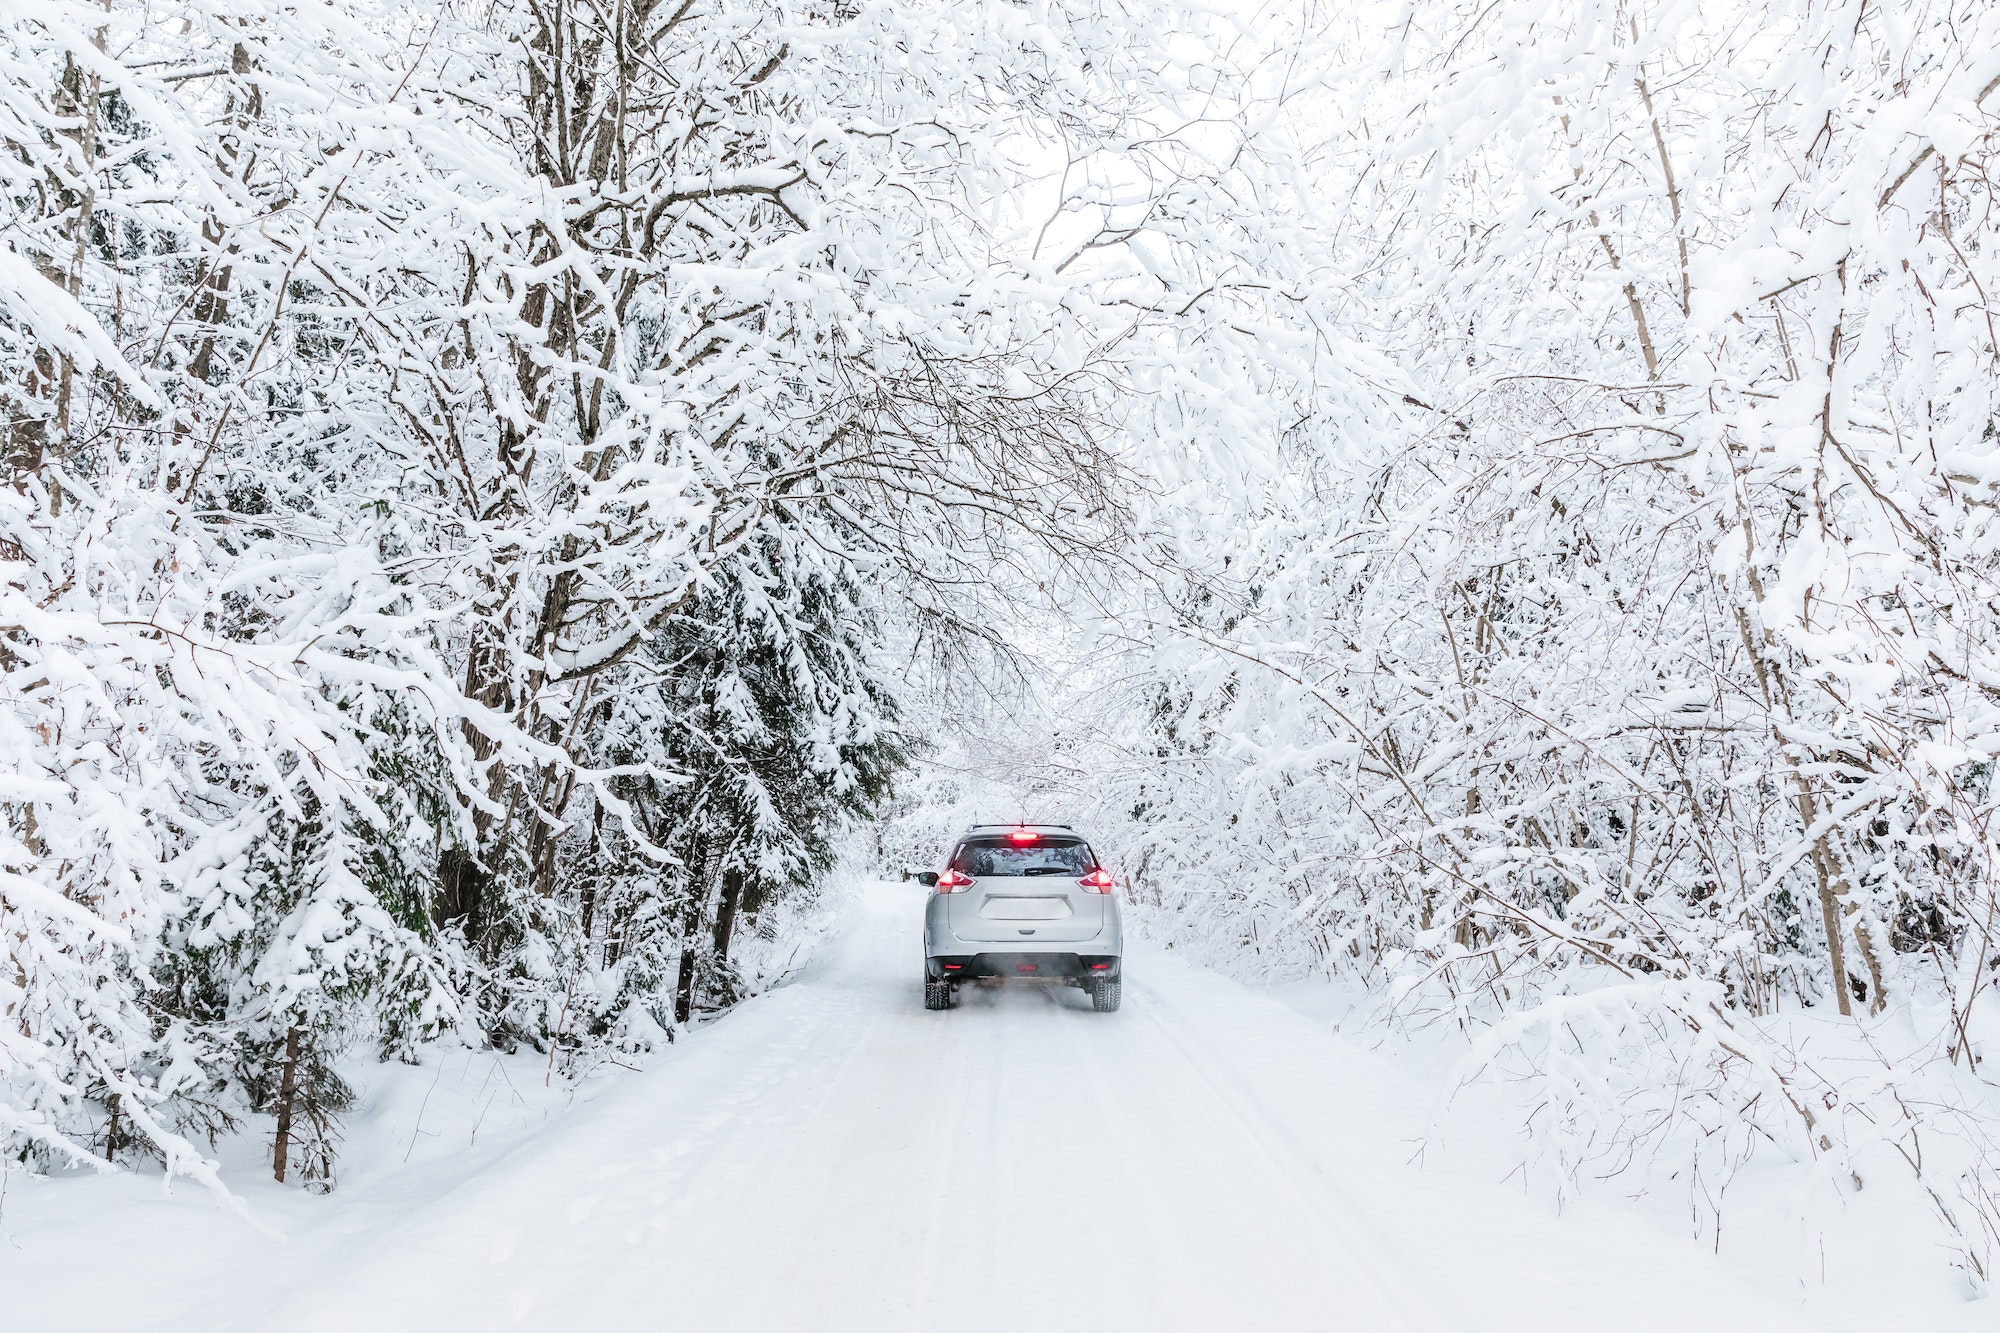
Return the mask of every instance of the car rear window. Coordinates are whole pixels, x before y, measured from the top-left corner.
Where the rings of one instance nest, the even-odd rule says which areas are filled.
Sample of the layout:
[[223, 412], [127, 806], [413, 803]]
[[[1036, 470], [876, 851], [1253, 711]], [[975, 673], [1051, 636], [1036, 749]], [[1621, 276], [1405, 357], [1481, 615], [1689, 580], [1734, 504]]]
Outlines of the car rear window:
[[976, 877], [1001, 877], [1063, 874], [1081, 876], [1094, 868], [1096, 862], [1086, 843], [1076, 838], [1045, 837], [1031, 843], [1019, 843], [1001, 837], [971, 839], [962, 844], [952, 860], [951, 869]]

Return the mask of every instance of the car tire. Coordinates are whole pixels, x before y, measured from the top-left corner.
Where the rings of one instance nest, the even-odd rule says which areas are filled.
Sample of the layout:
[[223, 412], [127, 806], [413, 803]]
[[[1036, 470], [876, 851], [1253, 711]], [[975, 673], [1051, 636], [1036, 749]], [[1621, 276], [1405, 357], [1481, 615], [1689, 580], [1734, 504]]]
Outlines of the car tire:
[[924, 1006], [926, 1010], [945, 1010], [951, 1007], [952, 997], [949, 983], [941, 980], [927, 980], [924, 989]]
[[1121, 982], [1117, 980], [1103, 980], [1095, 983], [1090, 990], [1094, 1007], [1097, 1012], [1114, 1012], [1119, 1009], [1121, 1001]]

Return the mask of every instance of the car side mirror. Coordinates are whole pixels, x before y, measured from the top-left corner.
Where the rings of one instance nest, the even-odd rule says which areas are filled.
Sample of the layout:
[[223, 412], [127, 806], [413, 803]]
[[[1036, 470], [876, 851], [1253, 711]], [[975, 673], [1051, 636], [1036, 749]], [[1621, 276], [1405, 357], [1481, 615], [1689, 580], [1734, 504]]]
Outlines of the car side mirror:
[[926, 870], [918, 873], [916, 877], [919, 883], [928, 888], [935, 888], [939, 878], [939, 872]]

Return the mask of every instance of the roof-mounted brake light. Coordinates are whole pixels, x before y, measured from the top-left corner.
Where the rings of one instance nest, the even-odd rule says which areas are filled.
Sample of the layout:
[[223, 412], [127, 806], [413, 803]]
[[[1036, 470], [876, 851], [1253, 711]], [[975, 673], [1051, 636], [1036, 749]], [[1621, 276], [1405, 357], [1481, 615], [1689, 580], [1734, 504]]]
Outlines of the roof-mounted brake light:
[[1017, 828], [1009, 833], [1009, 837], [1012, 842], [1019, 844], [1031, 843], [1039, 840], [1039, 833], [1025, 828]]

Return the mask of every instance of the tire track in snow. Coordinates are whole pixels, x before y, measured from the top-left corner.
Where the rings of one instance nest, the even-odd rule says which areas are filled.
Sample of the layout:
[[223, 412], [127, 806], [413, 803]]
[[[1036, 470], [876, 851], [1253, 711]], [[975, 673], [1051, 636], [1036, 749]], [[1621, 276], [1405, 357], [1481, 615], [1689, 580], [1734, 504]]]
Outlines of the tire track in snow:
[[[814, 983], [829, 1019], [813, 1045], [828, 1051], [807, 1107], [769, 1122], [767, 1134], [737, 1141], [734, 1157], [717, 1155], [688, 1183], [723, 1218], [691, 1251], [673, 1256], [665, 1266], [667, 1283], [684, 1294], [677, 1321], [691, 1328], [781, 1328], [825, 1312], [836, 1288], [851, 1288], [850, 1297], [873, 1295], [871, 1326], [898, 1322], [897, 1307], [909, 1303], [913, 1286], [902, 1258], [915, 1248], [902, 1233], [919, 1215], [888, 1203], [921, 1190], [920, 1164], [937, 1149], [939, 1084], [928, 1080], [910, 1088], [909, 1067], [933, 1064], [938, 1034], [925, 1031], [921, 1009], [876, 1003], [893, 966], [894, 941], [869, 912]], [[799, 1091], [779, 1083], [774, 1095], [788, 1106], [799, 1103]], [[769, 1273], [745, 1272], [744, 1255], [771, 1261]], [[914, 1143], [896, 1144], [897, 1128], [915, 1126]], [[915, 1326], [922, 1312], [913, 1306], [904, 1311]], [[734, 1178], [734, 1188], [722, 1188], [717, 1175]], [[907, 1243], [858, 1244], [863, 1239]]]
[[[931, 1313], [940, 1290], [940, 1275], [945, 1259], [945, 1231], [940, 1203], [936, 1222], [925, 1229], [922, 1245], [918, 1298], [914, 1304], [910, 1326], [914, 1333], [935, 1327], [936, 1321]], [[961, 1058], [953, 1061], [950, 1080], [951, 1094], [942, 1122], [952, 1125], [965, 1125], [972, 1100], [973, 1076], [968, 1064]], [[943, 1134], [946, 1146], [940, 1170], [940, 1182], [947, 1190], [960, 1174], [967, 1134]], [[926, 1011], [926, 1021], [940, 1030], [950, 1015]], [[916, 1006], [922, 1004], [922, 986], [920, 981], [912, 986], [911, 1003]]]
[[[1156, 1164], [1145, 1159], [1133, 1137], [1118, 1130], [1119, 1099], [1083, 1039], [1082, 1023], [1109, 1017], [1093, 1013], [1088, 1017], [1063, 1005], [1058, 1021], [1100, 1113], [1092, 1119], [1114, 1129], [1105, 1138], [1124, 1166], [1126, 1178], [1134, 1183], [1140, 1209], [1125, 1216], [1158, 1241], [1159, 1248], [1168, 1252], [1168, 1271], [1183, 1273], [1194, 1271], [1200, 1259], [1185, 1224], [1168, 1226], [1168, 1220], [1176, 1218], [1180, 1208], [1161, 1185]], [[1159, 1287], [1154, 1283], [1146, 1293], [1162, 1318], [1166, 1312], [1158, 1311]]]
[[[1171, 1049], [1238, 1130], [1233, 1141], [1250, 1147], [1270, 1166], [1271, 1172], [1315, 1217], [1346, 1254], [1355, 1273], [1375, 1293], [1385, 1310], [1396, 1311], [1414, 1333], [1436, 1333], [1475, 1325], [1458, 1311], [1439, 1310], [1435, 1295], [1415, 1296], [1427, 1288], [1411, 1265], [1362, 1229], [1356, 1208], [1346, 1200], [1314, 1155], [1297, 1144], [1295, 1135], [1265, 1109], [1235, 1090], [1249, 1085], [1243, 1078], [1218, 1067], [1222, 1058], [1200, 1053], [1158, 1014], [1160, 1010], [1179, 1013], [1155, 987], [1142, 985], [1140, 1014], [1159, 1043]], [[1180, 1027], [1192, 1030], [1183, 1015]], [[1394, 1274], [1394, 1281], [1384, 1281], [1384, 1274]]]

